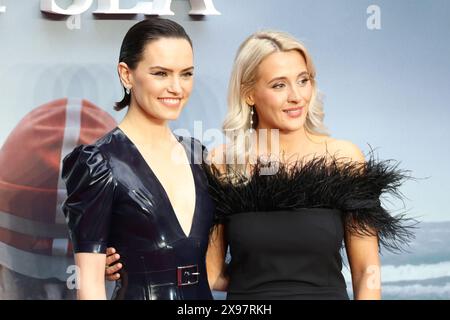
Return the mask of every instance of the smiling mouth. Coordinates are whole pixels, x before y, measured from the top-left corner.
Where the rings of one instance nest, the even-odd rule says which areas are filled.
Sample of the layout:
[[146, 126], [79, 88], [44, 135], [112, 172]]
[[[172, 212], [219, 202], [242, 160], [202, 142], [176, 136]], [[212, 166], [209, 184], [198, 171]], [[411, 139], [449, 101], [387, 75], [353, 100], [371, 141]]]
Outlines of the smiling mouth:
[[292, 108], [281, 110], [289, 116], [293, 117], [297, 117], [301, 115], [302, 113], [303, 107], [294, 107], [296, 108]]
[[159, 101], [163, 104], [170, 107], [177, 107], [179, 106], [181, 102], [181, 98], [158, 98]]

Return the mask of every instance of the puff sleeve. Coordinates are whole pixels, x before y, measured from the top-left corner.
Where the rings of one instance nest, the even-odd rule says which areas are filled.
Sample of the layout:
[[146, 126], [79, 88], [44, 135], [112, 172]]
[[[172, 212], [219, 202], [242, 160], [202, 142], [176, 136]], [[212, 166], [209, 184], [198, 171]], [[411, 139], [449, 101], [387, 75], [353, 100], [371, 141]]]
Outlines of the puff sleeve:
[[107, 246], [115, 187], [114, 181], [111, 169], [107, 160], [97, 146], [92, 145], [87, 146], [80, 146], [74, 149], [73, 152], [66, 156], [63, 161], [62, 176], [67, 188], [67, 198], [63, 204], [63, 209], [69, 229], [69, 233], [72, 241], [75, 253], [83, 252], [96, 253], [105, 253]]

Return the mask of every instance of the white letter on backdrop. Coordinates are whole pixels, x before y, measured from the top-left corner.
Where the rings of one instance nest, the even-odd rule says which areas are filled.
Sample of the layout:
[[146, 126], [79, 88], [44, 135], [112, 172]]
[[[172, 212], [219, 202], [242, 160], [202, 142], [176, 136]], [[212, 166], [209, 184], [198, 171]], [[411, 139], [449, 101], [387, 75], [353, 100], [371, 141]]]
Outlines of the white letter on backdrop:
[[119, 0], [98, 0], [98, 7], [96, 11], [93, 12], [96, 14], [143, 14], [148, 15], [152, 14], [153, 4], [151, 1], [141, 1], [136, 4], [134, 8], [128, 9], [120, 9]]
[[6, 12], [6, 6], [2, 5], [2, 2], [4, 1], [0, 0], [0, 13]]
[[213, 2], [213, 0], [190, 0], [191, 8], [191, 12], [190, 10], [189, 15], [221, 15], [221, 13], [215, 9]]
[[41, 0], [41, 4], [40, 7], [41, 11], [50, 13], [54, 14], [67, 15], [71, 16], [75, 15], [79, 15], [83, 13], [89, 9], [92, 4], [93, 0], [74, 0], [72, 4], [66, 9], [63, 9], [56, 4], [55, 0]]

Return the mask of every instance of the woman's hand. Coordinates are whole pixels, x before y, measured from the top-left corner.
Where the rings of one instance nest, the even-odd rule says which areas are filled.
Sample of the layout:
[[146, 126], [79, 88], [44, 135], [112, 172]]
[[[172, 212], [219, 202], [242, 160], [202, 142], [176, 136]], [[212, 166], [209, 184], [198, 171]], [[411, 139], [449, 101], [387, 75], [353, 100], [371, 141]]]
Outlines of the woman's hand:
[[111, 281], [115, 281], [119, 279], [121, 275], [117, 272], [122, 268], [122, 263], [116, 263], [120, 258], [120, 256], [113, 247], [109, 247], [108, 249], [107, 247], [106, 258], [106, 264], [105, 273], [107, 280]]

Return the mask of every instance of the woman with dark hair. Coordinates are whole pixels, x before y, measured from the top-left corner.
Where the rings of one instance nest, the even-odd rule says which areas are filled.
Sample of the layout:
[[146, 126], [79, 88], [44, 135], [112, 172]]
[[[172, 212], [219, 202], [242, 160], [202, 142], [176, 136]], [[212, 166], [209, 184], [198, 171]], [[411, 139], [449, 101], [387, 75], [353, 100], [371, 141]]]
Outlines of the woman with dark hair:
[[120, 252], [123, 265], [120, 278], [113, 293], [113, 299], [212, 299], [206, 275], [205, 256], [214, 207], [206, 189], [206, 177], [200, 166], [204, 147], [194, 139], [175, 136], [168, 127], [168, 121], [177, 119], [191, 93], [193, 82], [193, 52], [190, 38], [179, 24], [167, 19], [153, 18], [138, 23], [130, 29], [123, 40], [118, 67], [118, 72], [125, 91], [124, 99], [116, 104], [115, 110], [128, 109], [123, 121], [114, 129], [92, 145], [81, 145], [64, 159], [62, 174], [67, 186], [68, 197], [63, 206], [74, 247], [76, 264], [79, 268], [78, 299], [105, 299], [105, 270], [107, 246], [113, 246]]

